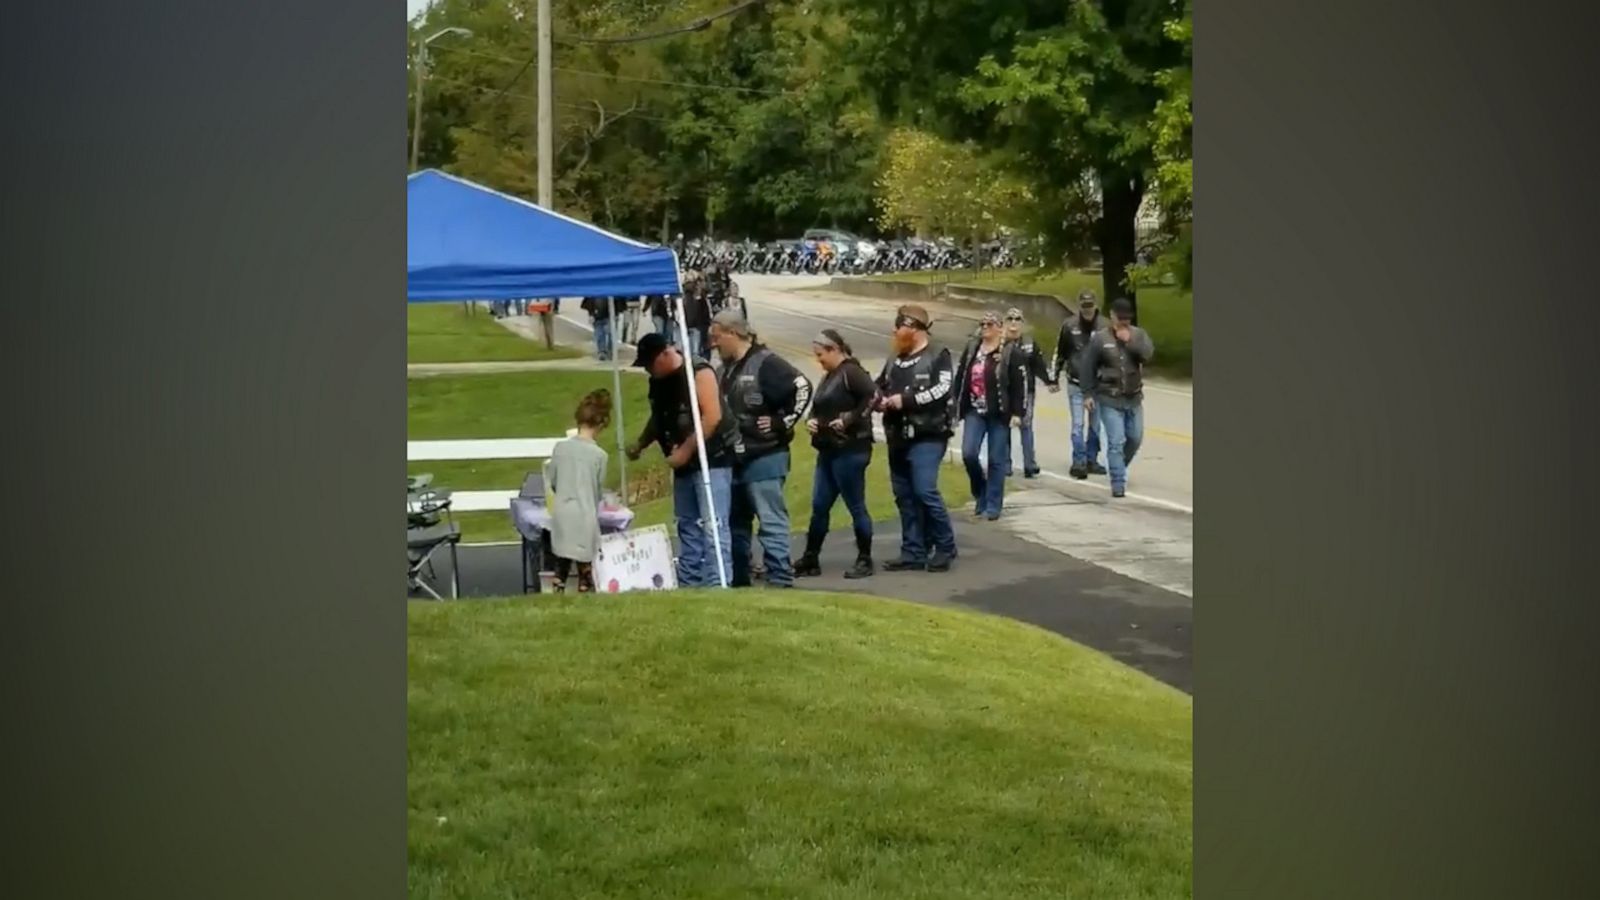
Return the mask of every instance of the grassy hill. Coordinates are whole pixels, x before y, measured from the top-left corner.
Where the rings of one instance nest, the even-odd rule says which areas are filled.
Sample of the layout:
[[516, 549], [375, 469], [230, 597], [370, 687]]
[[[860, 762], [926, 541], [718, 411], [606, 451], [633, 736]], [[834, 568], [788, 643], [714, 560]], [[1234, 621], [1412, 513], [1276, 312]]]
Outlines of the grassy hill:
[[408, 642], [409, 886], [413, 898], [552, 897], [772, 897], [1171, 898], [1191, 896], [1191, 698], [1087, 649], [1011, 620], [856, 596], [799, 592], [687, 592], [411, 605]]

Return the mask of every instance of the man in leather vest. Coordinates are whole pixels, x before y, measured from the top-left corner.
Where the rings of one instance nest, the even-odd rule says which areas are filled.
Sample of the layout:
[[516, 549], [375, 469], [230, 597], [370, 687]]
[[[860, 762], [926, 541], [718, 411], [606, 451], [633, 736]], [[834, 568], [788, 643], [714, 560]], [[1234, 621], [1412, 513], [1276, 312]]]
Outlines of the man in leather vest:
[[939, 490], [939, 473], [951, 438], [950, 405], [955, 374], [949, 350], [931, 343], [929, 333], [931, 318], [922, 306], [906, 305], [898, 309], [893, 336], [893, 353], [876, 382], [880, 393], [875, 405], [883, 414], [891, 482], [902, 525], [900, 558], [883, 564], [884, 571], [925, 570], [932, 572], [948, 571], [957, 550], [949, 513]]
[[[1005, 315], [1005, 337], [1012, 350], [1019, 358], [1019, 364], [1025, 369], [1023, 405], [1018, 428], [1023, 456], [1024, 479], [1036, 479], [1040, 472], [1035, 450], [1034, 415], [1037, 405], [1036, 382], [1042, 380], [1052, 394], [1060, 391], [1059, 383], [1026, 325], [1025, 317], [1020, 309], [1013, 307]], [[1009, 478], [1014, 472], [1008, 461], [1006, 474]]]
[[1085, 290], [1078, 296], [1078, 311], [1064, 321], [1058, 336], [1053, 368], [1058, 379], [1063, 375], [1067, 377], [1071, 420], [1072, 464], [1068, 474], [1081, 481], [1092, 474], [1106, 474], [1106, 469], [1099, 464], [1100, 430], [1096, 418], [1085, 411], [1085, 390], [1078, 376], [1078, 358], [1091, 344], [1097, 332], [1104, 330], [1107, 326], [1098, 309], [1098, 299], [1092, 290]]
[[1153, 358], [1154, 345], [1146, 331], [1132, 324], [1132, 305], [1120, 297], [1111, 306], [1112, 320], [1110, 328], [1097, 334], [1079, 359], [1079, 377], [1086, 393], [1085, 406], [1090, 415], [1097, 413], [1106, 437], [1107, 460], [1113, 497], [1125, 497], [1127, 469], [1139, 449], [1143, 437], [1142, 384], [1143, 367]]
[[735, 310], [723, 310], [713, 317], [710, 329], [711, 341], [721, 359], [720, 388], [730, 416], [736, 424], [734, 482], [730, 518], [733, 561], [732, 587], [743, 587], [751, 584], [752, 519], [760, 525], [756, 534], [762, 547], [766, 582], [773, 587], [793, 587], [794, 573], [790, 555], [790, 520], [783, 493], [790, 467], [789, 447], [796, 427], [811, 402], [812, 383], [790, 363], [759, 342], [744, 318]]
[[[719, 586], [732, 577], [731, 541], [728, 527], [732, 490], [732, 465], [736, 437], [733, 417], [727, 412], [715, 374], [709, 364], [693, 361], [693, 395], [683, 368], [691, 363], [663, 335], [652, 333], [640, 338], [634, 365], [650, 373], [649, 396], [650, 416], [636, 442], [626, 448], [629, 459], [637, 460], [645, 446], [657, 442], [673, 471], [673, 506], [679, 540], [678, 579], [680, 586]], [[700, 464], [692, 414], [697, 407], [707, 448], [704, 473]], [[716, 530], [715, 539], [707, 530], [713, 524]]]

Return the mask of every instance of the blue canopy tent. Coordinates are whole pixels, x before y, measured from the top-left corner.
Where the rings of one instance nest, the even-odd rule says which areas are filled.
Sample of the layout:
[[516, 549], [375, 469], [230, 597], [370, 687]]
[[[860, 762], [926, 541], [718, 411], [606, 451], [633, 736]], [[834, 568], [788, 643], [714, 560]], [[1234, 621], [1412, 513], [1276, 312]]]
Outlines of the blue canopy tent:
[[680, 288], [676, 258], [670, 249], [634, 241], [483, 186], [431, 169], [408, 176], [408, 301], [430, 301], [569, 298], [677, 294]]
[[[408, 175], [408, 302], [578, 298], [678, 294], [678, 323], [684, 322], [677, 258], [670, 249], [632, 240], [472, 182], [432, 169]], [[697, 406], [691, 403], [707, 505], [712, 505], [703, 430]], [[620, 450], [623, 434], [620, 376], [617, 370], [617, 353], [612, 353], [617, 436]], [[721, 581], [726, 586], [728, 573], [722, 571], [719, 535], [713, 521], [712, 530]], [[693, 395], [693, 367], [685, 364], [684, 371]], [[622, 463], [623, 491], [626, 495], [626, 461]], [[687, 346], [687, 333], [682, 332], [679, 346]]]

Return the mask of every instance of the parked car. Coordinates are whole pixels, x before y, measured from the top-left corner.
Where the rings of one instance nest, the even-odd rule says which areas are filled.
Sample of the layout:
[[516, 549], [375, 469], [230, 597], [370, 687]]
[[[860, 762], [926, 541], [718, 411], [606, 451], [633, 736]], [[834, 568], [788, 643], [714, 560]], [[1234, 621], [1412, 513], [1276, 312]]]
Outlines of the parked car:
[[841, 252], [864, 259], [869, 259], [875, 255], [877, 251], [875, 244], [849, 232], [833, 229], [814, 228], [806, 231], [801, 240], [826, 240], [832, 244]]

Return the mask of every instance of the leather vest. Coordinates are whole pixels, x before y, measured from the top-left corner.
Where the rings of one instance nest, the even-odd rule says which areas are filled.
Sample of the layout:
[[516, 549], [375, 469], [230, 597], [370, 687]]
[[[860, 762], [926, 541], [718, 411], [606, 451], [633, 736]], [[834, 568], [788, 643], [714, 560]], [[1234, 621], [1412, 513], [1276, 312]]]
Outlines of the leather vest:
[[1064, 368], [1070, 383], [1077, 384], [1079, 380], [1077, 368], [1074, 362], [1090, 343], [1097, 333], [1104, 330], [1105, 316], [1097, 315], [1087, 328], [1078, 314], [1074, 313], [1069, 315], [1066, 324], [1066, 329], [1070, 342]]
[[[694, 396], [681, 370], [663, 379], [651, 379], [649, 401], [659, 444], [664, 454], [669, 454], [675, 446], [694, 440], [693, 402]], [[720, 390], [717, 394], [723, 411], [716, 430], [705, 435], [708, 467], [723, 467], [731, 464], [737, 431], [734, 418], [729, 412], [727, 403]], [[697, 360], [693, 365], [696, 376], [701, 370], [711, 371], [709, 364]]]
[[1117, 398], [1136, 399], [1142, 396], [1142, 365], [1136, 361], [1124, 346], [1119, 343], [1111, 332], [1107, 331], [1097, 334], [1095, 350], [1097, 363], [1096, 367], [1097, 389], [1103, 395]]
[[[730, 365], [724, 373], [721, 383], [726, 406], [737, 423], [735, 438], [735, 452], [739, 459], [755, 459], [788, 445], [792, 436], [783, 426], [779, 415], [770, 405], [769, 399], [763, 395], [761, 377], [763, 369], [774, 354], [768, 347], [761, 346], [752, 348], [740, 362]], [[757, 428], [757, 419], [767, 415], [774, 420], [771, 433], [764, 434]]]
[[[891, 410], [884, 413], [884, 428], [887, 436], [894, 441], [904, 441], [947, 437], [951, 434], [950, 411], [956, 388], [953, 380], [950, 391], [939, 401], [909, 410]], [[937, 384], [935, 362], [944, 351], [939, 345], [931, 343], [910, 362], [896, 358], [890, 359], [886, 364], [888, 392], [898, 392], [909, 389], [914, 393], [929, 390]]]

